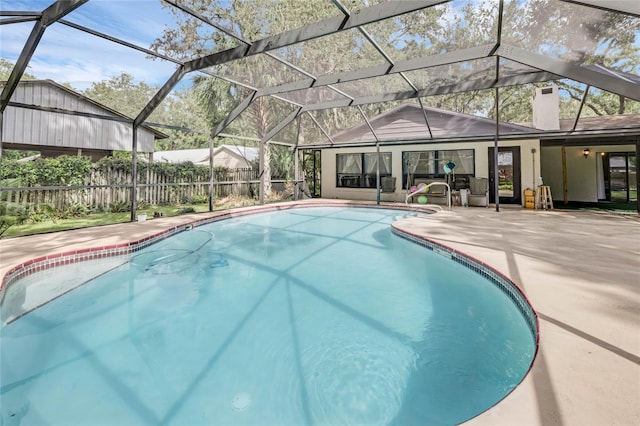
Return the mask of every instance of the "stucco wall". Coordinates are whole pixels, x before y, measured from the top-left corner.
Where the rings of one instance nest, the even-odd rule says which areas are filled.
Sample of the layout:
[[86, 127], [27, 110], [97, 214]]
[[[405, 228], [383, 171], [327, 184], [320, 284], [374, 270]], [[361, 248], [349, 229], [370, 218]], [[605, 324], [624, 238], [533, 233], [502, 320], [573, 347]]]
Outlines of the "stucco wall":
[[[379, 151], [392, 153], [392, 176], [396, 177], [396, 191], [392, 193], [381, 193], [381, 201], [405, 202], [406, 192], [402, 187], [402, 151], [418, 151], [464, 149], [475, 149], [475, 176], [482, 177], [489, 177], [488, 148], [493, 146], [493, 142], [487, 142], [439, 143], [381, 146]], [[355, 148], [346, 148], [326, 149], [322, 150], [322, 197], [338, 199], [369, 200], [376, 201], [376, 189], [348, 188], [336, 188], [336, 153], [357, 153], [376, 152], [376, 147], [357, 147]], [[515, 146], [520, 146], [521, 154], [521, 181], [522, 189], [533, 187], [534, 177], [540, 176], [540, 149], [538, 140], [524, 140], [520, 141], [506, 141], [500, 142], [500, 147]], [[535, 156], [535, 172], [534, 167], [533, 156]], [[535, 148], [536, 154], [530, 153]]]

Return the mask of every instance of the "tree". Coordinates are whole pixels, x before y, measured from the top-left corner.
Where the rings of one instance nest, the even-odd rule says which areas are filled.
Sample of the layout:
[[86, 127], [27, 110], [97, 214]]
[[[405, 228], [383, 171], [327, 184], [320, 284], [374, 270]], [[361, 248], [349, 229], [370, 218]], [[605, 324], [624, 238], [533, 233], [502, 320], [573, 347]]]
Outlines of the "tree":
[[[0, 81], [6, 81], [9, 77], [15, 65], [15, 64], [3, 58], [0, 58]], [[37, 79], [34, 75], [24, 72], [21, 79]]]
[[130, 117], [137, 116], [159, 88], [150, 86], [143, 82], [135, 83], [133, 76], [125, 72], [121, 72], [121, 74], [110, 78], [109, 80], [92, 83], [90, 87], [83, 92], [84, 95], [98, 102]]
[[[137, 116], [160, 88], [143, 82], [136, 83], [130, 74], [123, 72], [118, 76], [112, 77], [108, 80], [94, 83], [83, 92], [84, 95], [132, 118]], [[191, 87], [171, 94], [153, 111], [147, 121], [196, 130], [206, 130], [206, 125], [201, 107], [197, 100], [197, 95]], [[197, 133], [166, 129], [161, 130], [170, 136], [165, 140], [157, 141], [157, 149], [197, 148], [208, 146], [208, 136]]]
[[[541, 0], [534, 2], [505, 2], [501, 42], [541, 54], [545, 54], [583, 66], [599, 65], [638, 75], [640, 70], [640, 46], [636, 44], [637, 18], [561, 1]], [[480, 0], [466, 3], [460, 9], [454, 1], [365, 26], [367, 30], [395, 61], [406, 60], [495, 43], [498, 33], [498, 2], [491, 0]], [[223, 5], [212, 5], [208, 0], [190, 0], [189, 6], [206, 17], [241, 34], [246, 39], [253, 40], [338, 14], [333, 6], [323, 3], [310, 8], [307, 3], [294, 0], [274, 2], [267, 0], [236, 1]], [[386, 63], [357, 30], [341, 33], [296, 44], [277, 50], [276, 54], [317, 76], [330, 73], [353, 70]], [[166, 31], [153, 48], [187, 57], [235, 46], [241, 43], [217, 32], [209, 37], [202, 37], [204, 24], [196, 19], [186, 18], [179, 21], [179, 31]], [[418, 88], [434, 87], [478, 79], [493, 79], [496, 74], [496, 58], [487, 58], [405, 73]], [[293, 81], [302, 77], [261, 55], [213, 67], [209, 70], [259, 87]], [[495, 118], [494, 89], [433, 96], [423, 99], [426, 104], [434, 107]], [[502, 121], [527, 122], [532, 121], [532, 100], [534, 88], [549, 83], [536, 83], [500, 89], [499, 117]], [[640, 104], [611, 93], [592, 89], [585, 104], [584, 115], [640, 112]], [[314, 117], [329, 134], [363, 121], [355, 107], [313, 112]], [[556, 82], [561, 88], [561, 111], [567, 116], [574, 116], [585, 86], [566, 79]], [[386, 85], [392, 79], [381, 78], [351, 83], [347, 87], [370, 94], [400, 90]], [[301, 104], [330, 101], [331, 90], [309, 90], [283, 95]], [[269, 111], [263, 111], [264, 101], [255, 101], [251, 109], [252, 123], [246, 120], [254, 132], [270, 120]], [[501, 58], [500, 77], [534, 70]], [[362, 106], [369, 117], [400, 103], [389, 102], [382, 105]], [[309, 140], [310, 135], [321, 135], [304, 127], [299, 132], [300, 139]], [[354, 0], [342, 3], [355, 11], [363, 2]], [[216, 94], [215, 99], [220, 100], [230, 94], [223, 91]], [[290, 132], [291, 139], [296, 126], [290, 126], [282, 132]]]
[[[322, 3], [312, 9], [307, 3], [296, 0], [284, 0], [277, 2], [269, 0], [258, 0], [236, 1], [223, 5], [215, 4], [207, 0], [192, 0], [189, 7], [225, 26], [236, 31], [238, 36], [252, 40], [296, 27], [296, 23], [311, 22], [335, 9], [329, 3]], [[181, 14], [172, 9], [177, 19], [177, 29], [173, 28], [166, 29], [163, 34], [151, 47], [156, 51], [184, 59], [235, 46], [238, 41], [217, 31], [204, 38], [200, 35], [208, 32], [202, 29], [208, 26], [201, 21]], [[256, 87], [278, 84], [304, 77], [299, 73], [293, 71], [275, 60], [263, 55], [258, 55], [210, 68], [210, 72], [232, 77]], [[200, 93], [208, 93], [200, 98], [210, 115], [209, 122], [211, 129], [221, 121], [241, 99], [245, 91], [238, 86], [233, 86], [205, 77], [196, 79], [196, 84]], [[280, 101], [275, 101], [271, 98], [257, 98], [253, 102], [245, 113], [233, 125], [260, 139], [286, 115], [274, 113], [281, 110], [293, 110], [290, 106]], [[264, 148], [265, 158], [264, 170], [265, 184], [261, 191], [267, 196], [271, 193], [270, 147], [267, 143]], [[324, 58], [329, 58], [328, 51], [329, 47], [325, 47]], [[236, 22], [242, 22], [242, 27], [237, 26]], [[322, 53], [315, 53], [316, 60]]]

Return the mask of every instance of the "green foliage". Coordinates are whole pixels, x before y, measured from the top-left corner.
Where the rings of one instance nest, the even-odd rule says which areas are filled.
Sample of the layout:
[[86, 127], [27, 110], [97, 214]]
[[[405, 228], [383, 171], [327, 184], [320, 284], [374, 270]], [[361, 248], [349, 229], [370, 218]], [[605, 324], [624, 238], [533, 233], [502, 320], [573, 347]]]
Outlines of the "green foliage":
[[19, 204], [2, 201], [0, 201], [0, 237], [11, 227], [23, 223], [27, 218], [27, 211], [23, 206]]
[[[127, 159], [120, 155], [116, 155], [112, 156], [106, 157], [101, 158], [98, 162], [93, 165], [98, 170], [105, 172], [112, 170], [117, 171], [132, 172], [132, 162], [130, 157]], [[145, 163], [139, 162], [138, 167], [140, 168]]]
[[89, 215], [91, 209], [87, 206], [83, 204], [78, 203], [74, 203], [65, 209], [65, 211], [61, 213], [61, 218], [81, 217]]
[[194, 195], [192, 198], [192, 203], [197, 204], [203, 204], [208, 203], [209, 197], [205, 195]]
[[181, 208], [176, 211], [176, 213], [180, 215], [183, 214], [187, 214], [194, 213], [196, 212], [194, 208], [192, 207], [184, 207], [186, 208]]
[[60, 216], [58, 212], [53, 208], [46, 204], [32, 205], [28, 212], [25, 222], [30, 223], [38, 223], [46, 221], [51, 221], [55, 223]]
[[109, 212], [112, 213], [118, 213], [125, 212], [130, 210], [130, 204], [127, 202], [114, 202], [109, 204]]
[[91, 170], [91, 163], [90, 159], [86, 157], [70, 156], [62, 156], [53, 158], [39, 158], [32, 161], [20, 163], [16, 161], [11, 161], [3, 162], [2, 169], [2, 179], [16, 179], [22, 186], [53, 186], [76, 185], [83, 185], [87, 176]]
[[[15, 64], [3, 58], [0, 58], [0, 81], [7, 81], [13, 69]], [[26, 72], [22, 74], [22, 79], [35, 79], [35, 76]]]
[[119, 76], [112, 77], [108, 80], [95, 83], [92, 83], [90, 87], [83, 92], [84, 95], [96, 101], [130, 117], [136, 117], [159, 88], [150, 86], [143, 82], [135, 83], [132, 75], [122, 71]]

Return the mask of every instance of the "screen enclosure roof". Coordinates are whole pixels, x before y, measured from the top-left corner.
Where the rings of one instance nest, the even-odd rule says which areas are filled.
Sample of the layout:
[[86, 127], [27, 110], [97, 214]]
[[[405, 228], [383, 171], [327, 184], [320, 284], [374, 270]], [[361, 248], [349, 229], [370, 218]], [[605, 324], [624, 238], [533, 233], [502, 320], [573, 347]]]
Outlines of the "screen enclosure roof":
[[[566, 136], [605, 133], [640, 134], [640, 2], [633, 0], [454, 0], [388, 1], [366, 0], [180, 0], [110, 1], [86, 0], [32, 1], [4, 0], [1, 6], [0, 29], [2, 59], [14, 64], [0, 97], [0, 112], [12, 104], [11, 96], [26, 72], [47, 79], [53, 70], [61, 69], [66, 82], [93, 88], [108, 77], [124, 72], [137, 82], [150, 82], [148, 89], [140, 92], [129, 115], [133, 126], [147, 125], [181, 126], [172, 120], [171, 101], [194, 86], [207, 87], [211, 106], [201, 113], [211, 135], [290, 145], [304, 148], [338, 146], [350, 143], [342, 137], [352, 129], [366, 127], [368, 137], [359, 136], [358, 143], [376, 143], [390, 141], [376, 132], [376, 118], [411, 105], [412, 117], [424, 120], [424, 131], [411, 137], [422, 142], [447, 138], [431, 131], [430, 116], [435, 111], [447, 111], [484, 121], [498, 119], [511, 137], [517, 134]], [[535, 128], [532, 105], [535, 88], [557, 86], [561, 128], [552, 131]], [[492, 137], [489, 125], [465, 128], [465, 137]], [[72, 70], [85, 71], [76, 84]]]

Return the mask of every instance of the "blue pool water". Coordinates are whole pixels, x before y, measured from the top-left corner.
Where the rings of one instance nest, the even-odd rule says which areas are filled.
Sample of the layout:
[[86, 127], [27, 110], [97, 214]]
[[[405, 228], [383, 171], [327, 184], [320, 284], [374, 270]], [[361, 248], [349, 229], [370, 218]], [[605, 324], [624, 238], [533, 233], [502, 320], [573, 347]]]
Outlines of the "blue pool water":
[[[354, 208], [308, 208], [256, 214], [204, 225], [162, 241], [134, 254], [131, 260], [6, 325], [1, 328], [1, 388], [2, 425], [87, 424], [124, 425], [144, 424], [211, 425], [364, 425], [393, 424], [402, 425], [455, 424], [471, 418], [495, 404], [522, 380], [532, 362], [536, 342], [522, 314], [498, 286], [459, 264], [391, 233], [390, 223], [414, 213], [394, 210]], [[62, 268], [29, 279], [54, 280], [71, 274]]]

